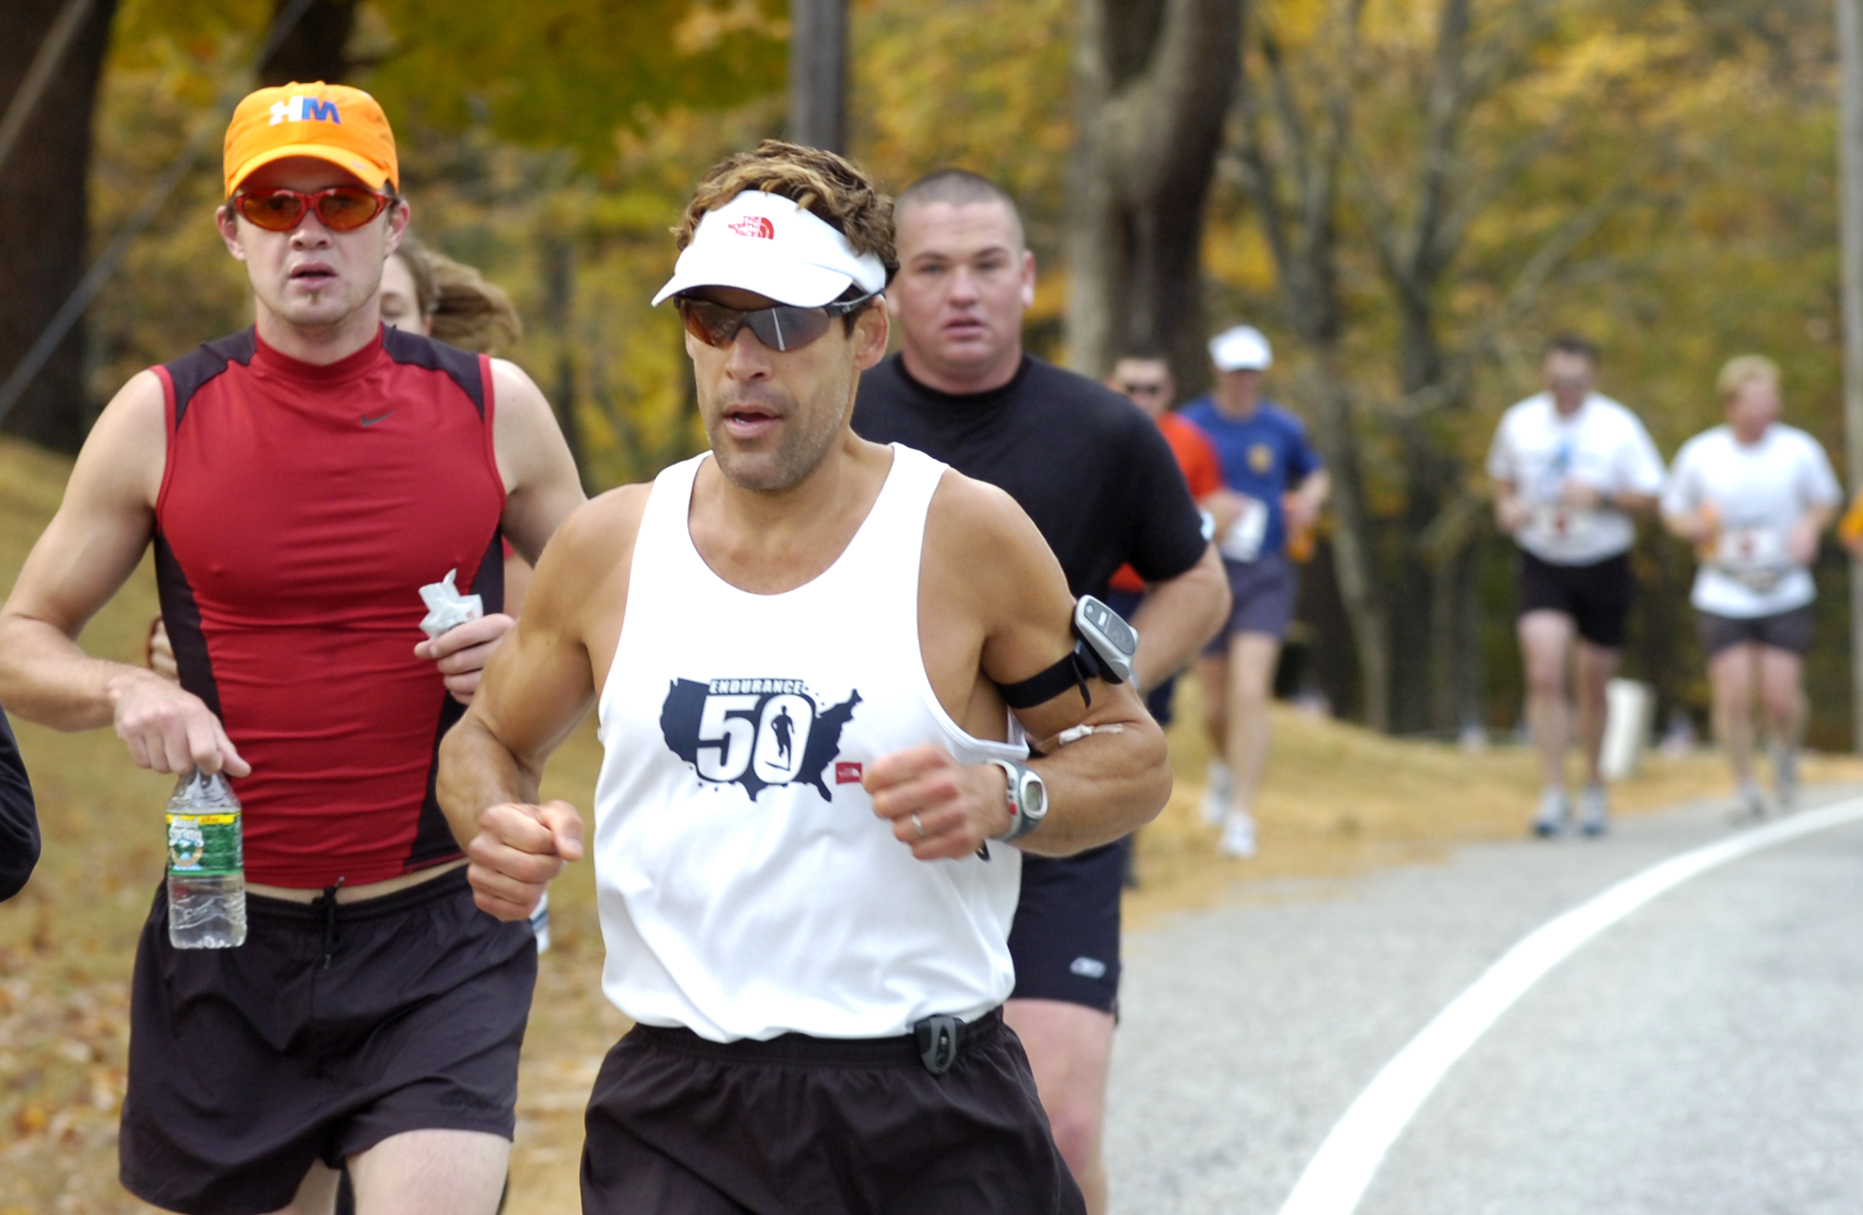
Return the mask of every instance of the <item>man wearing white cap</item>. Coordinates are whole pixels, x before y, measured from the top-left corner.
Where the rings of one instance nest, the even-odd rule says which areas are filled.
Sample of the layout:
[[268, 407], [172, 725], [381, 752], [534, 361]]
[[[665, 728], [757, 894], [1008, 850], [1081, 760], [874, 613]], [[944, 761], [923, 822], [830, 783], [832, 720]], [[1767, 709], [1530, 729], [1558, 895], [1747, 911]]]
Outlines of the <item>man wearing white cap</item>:
[[[1060, 855], [1115, 840], [1158, 813], [1170, 789], [1162, 737], [1130, 687], [1130, 632], [1091, 600], [1077, 604], [1039, 533], [1009, 498], [909, 448], [864, 442], [848, 425], [860, 376], [883, 358], [890, 325], [879, 297], [895, 267], [890, 201], [835, 154], [769, 140], [714, 167], [687, 207], [674, 276], [657, 297], [679, 307], [712, 451], [594, 501], [567, 522], [540, 564], [523, 615], [443, 756], [440, 795], [469, 854], [480, 906], [502, 919], [524, 920], [554, 874], [582, 852], [582, 820], [566, 803], [537, 804], [538, 773], [550, 750], [593, 701], [607, 752], [595, 794], [594, 864], [607, 957], [604, 991], [637, 1025], [608, 1055], [590, 1100], [582, 1172], [584, 1211], [676, 1214], [1082, 1212], [1082, 1199], [1054, 1145], [1022, 1048], [999, 1010], [1014, 980], [1007, 943], [1023, 852]], [[1005, 691], [1032, 680], [1062, 681], [1071, 692], [1009, 714]]]
[[1272, 348], [1259, 330], [1242, 324], [1219, 334], [1208, 344], [1218, 380], [1214, 392], [1185, 406], [1180, 415], [1208, 434], [1221, 460], [1226, 490], [1205, 501], [1213, 517], [1233, 600], [1227, 626], [1205, 651], [1197, 667], [1204, 694], [1205, 721], [1213, 753], [1223, 757], [1210, 763], [1203, 804], [1206, 820], [1223, 827], [1221, 851], [1236, 858], [1254, 855], [1256, 845], [1253, 803], [1266, 761], [1269, 738], [1268, 700], [1281, 645], [1294, 610], [1298, 582], [1286, 549], [1289, 532], [1310, 530], [1328, 493], [1329, 479], [1297, 416], [1260, 396], [1260, 380], [1272, 364]]

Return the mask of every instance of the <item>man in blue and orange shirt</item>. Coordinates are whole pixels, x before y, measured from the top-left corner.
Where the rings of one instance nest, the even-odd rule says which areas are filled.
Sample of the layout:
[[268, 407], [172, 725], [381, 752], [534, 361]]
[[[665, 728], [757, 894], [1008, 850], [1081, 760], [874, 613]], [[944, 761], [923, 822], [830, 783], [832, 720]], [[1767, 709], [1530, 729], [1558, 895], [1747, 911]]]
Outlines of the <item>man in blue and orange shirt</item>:
[[[1103, 383], [1132, 400], [1158, 425], [1186, 479], [1192, 497], [1201, 506], [1225, 488], [1220, 459], [1207, 434], [1170, 409], [1177, 389], [1165, 354], [1151, 348], [1135, 347], [1120, 355]], [[1134, 617], [1147, 589], [1144, 581], [1128, 563], [1115, 572], [1110, 581], [1107, 603], [1128, 620]], [[1168, 727], [1174, 718], [1175, 674], [1144, 690], [1147, 707], [1159, 724]], [[1213, 525], [1206, 506], [1206, 536]]]
[[1197, 662], [1205, 697], [1205, 718], [1213, 752], [1225, 758], [1212, 762], [1204, 800], [1205, 818], [1223, 826], [1222, 852], [1243, 858], [1255, 852], [1254, 800], [1266, 759], [1269, 731], [1267, 703], [1283, 639], [1293, 613], [1298, 581], [1287, 550], [1290, 537], [1310, 532], [1329, 489], [1329, 479], [1298, 417], [1260, 395], [1260, 380], [1273, 362], [1268, 340], [1251, 326], [1236, 326], [1211, 340], [1210, 350], [1218, 381], [1212, 394], [1186, 405], [1181, 416], [1209, 436], [1220, 458], [1226, 488], [1208, 502], [1234, 599], [1228, 624]]

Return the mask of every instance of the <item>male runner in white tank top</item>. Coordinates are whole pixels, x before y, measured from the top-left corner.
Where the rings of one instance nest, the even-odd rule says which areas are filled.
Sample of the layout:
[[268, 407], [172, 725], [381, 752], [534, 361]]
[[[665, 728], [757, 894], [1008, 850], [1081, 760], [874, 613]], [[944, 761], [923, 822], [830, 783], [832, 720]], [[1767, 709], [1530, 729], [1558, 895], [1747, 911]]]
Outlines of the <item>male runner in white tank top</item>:
[[[563, 864], [582, 855], [582, 820], [567, 803], [535, 804], [543, 760], [594, 701], [607, 754], [596, 792], [594, 848], [610, 998], [639, 1024], [611, 1053], [592, 1094], [582, 1172], [584, 1210], [689, 1215], [792, 1211], [943, 1215], [1083, 1211], [1081, 1196], [1054, 1146], [1024, 1054], [998, 1009], [1014, 983], [1006, 944], [1023, 850], [1055, 856], [1110, 842], [1154, 817], [1170, 791], [1163, 738], [1135, 695], [1074, 631], [1075, 605], [1056, 558], [1009, 496], [904, 447], [866, 443], [849, 426], [859, 376], [885, 355], [889, 318], [876, 301], [894, 269], [890, 203], [851, 164], [832, 154], [770, 141], [713, 169], [688, 206], [674, 278], [659, 295], [678, 299], [712, 452], [598, 499], [562, 527], [538, 570], [523, 616], [444, 751], [439, 795], [468, 851], [480, 906], [503, 919], [523, 919]], [[1010, 718], [999, 686], [1055, 680], [1066, 687]], [[1045, 754], [1025, 766], [1024, 731]]]
[[1763, 818], [1769, 809], [1754, 777], [1755, 701], [1763, 708], [1771, 736], [1777, 806], [1782, 812], [1794, 808], [1797, 795], [1797, 754], [1810, 707], [1804, 695], [1803, 667], [1814, 636], [1816, 585], [1812, 574], [1821, 536], [1842, 500], [1842, 491], [1823, 448], [1811, 434], [1780, 422], [1782, 403], [1779, 366], [1761, 355], [1731, 358], [1717, 378], [1727, 421], [1687, 441], [1676, 457], [1662, 501], [1663, 520], [1672, 533], [1694, 545], [1701, 563], [1690, 597], [1700, 616], [1700, 634], [1712, 688], [1714, 733], [1736, 776], [1740, 813]]

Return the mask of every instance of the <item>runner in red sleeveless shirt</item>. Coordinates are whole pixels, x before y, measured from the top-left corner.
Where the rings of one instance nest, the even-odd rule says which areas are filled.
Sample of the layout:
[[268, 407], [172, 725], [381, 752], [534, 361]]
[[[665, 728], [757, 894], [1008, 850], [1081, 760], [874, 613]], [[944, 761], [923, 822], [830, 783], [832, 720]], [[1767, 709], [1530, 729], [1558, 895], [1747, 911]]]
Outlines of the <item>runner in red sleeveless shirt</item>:
[[[372, 97], [344, 86], [292, 85], [257, 91], [238, 106], [227, 136], [222, 235], [255, 291], [256, 328], [134, 377], [104, 411], [79, 457], [62, 504], [0, 613], [0, 692], [17, 714], [70, 730], [113, 724], [138, 765], [160, 771], [227, 771], [245, 807], [249, 937], [235, 950], [175, 950], [168, 944], [166, 895], [159, 892], [143, 932], [132, 999], [129, 1081], [119, 1149], [124, 1185], [148, 1202], [180, 1212], [329, 1212], [346, 1163], [362, 1209], [489, 1215], [497, 1206], [512, 1134], [517, 1058], [537, 964], [529, 926], [500, 924], [473, 908], [460, 853], [432, 799], [436, 746], [511, 620], [499, 612], [501, 535], [531, 560], [583, 496], [567, 448], [539, 391], [516, 367], [380, 326], [381, 269], [407, 225], [391, 131]], [[136, 567], [150, 543], [182, 683], [83, 654], [73, 639]], [[427, 642], [419, 587], [447, 574], [483, 597], [488, 614]]]
[[500, 519], [505, 500], [493, 443], [495, 399], [489, 360], [389, 329], [353, 354], [321, 367], [284, 355], [250, 332], [210, 344], [159, 369], [169, 430], [168, 458], [156, 508], [156, 578], [184, 686], [213, 709], [253, 772], [236, 783], [247, 812], [246, 874], [255, 883], [305, 889], [380, 882], [460, 854], [428, 791], [437, 738], [463, 711], [413, 649], [424, 607], [417, 588], [452, 571], [495, 612], [501, 603]]

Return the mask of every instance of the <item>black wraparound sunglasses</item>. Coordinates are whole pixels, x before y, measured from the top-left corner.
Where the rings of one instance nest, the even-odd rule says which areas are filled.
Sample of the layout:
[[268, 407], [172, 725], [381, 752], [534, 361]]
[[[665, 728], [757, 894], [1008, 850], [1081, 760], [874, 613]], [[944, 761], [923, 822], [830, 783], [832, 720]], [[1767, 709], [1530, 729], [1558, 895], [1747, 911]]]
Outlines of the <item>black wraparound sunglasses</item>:
[[717, 349], [729, 346], [741, 329], [748, 327], [756, 339], [768, 348], [781, 352], [798, 350], [816, 341], [826, 333], [833, 319], [857, 312], [877, 298], [877, 293], [815, 307], [780, 305], [754, 310], [741, 310], [690, 296], [675, 296], [675, 302], [688, 333], [702, 342]]

